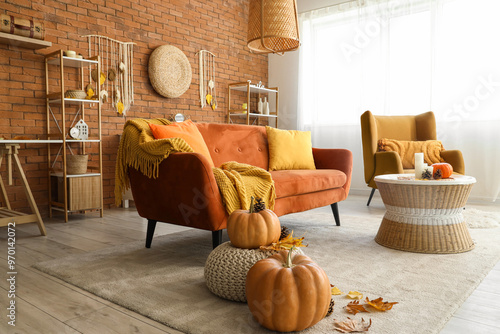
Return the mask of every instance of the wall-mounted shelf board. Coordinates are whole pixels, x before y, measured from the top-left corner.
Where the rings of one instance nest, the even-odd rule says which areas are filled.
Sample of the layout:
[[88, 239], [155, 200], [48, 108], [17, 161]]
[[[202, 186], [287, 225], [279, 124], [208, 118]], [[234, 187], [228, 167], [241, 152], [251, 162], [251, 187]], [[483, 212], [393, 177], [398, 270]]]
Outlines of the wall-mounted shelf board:
[[39, 49], [53, 46], [51, 42], [32, 38], [5, 33], [0, 32], [0, 43], [30, 49]]
[[[43, 139], [37, 140], [39, 139], [34, 139], [32, 140], [0, 140], [0, 144], [49, 144], [56, 143], [60, 144], [63, 143], [63, 139], [53, 139], [47, 140]], [[98, 139], [89, 139], [85, 140], [75, 139], [67, 139], [66, 141], [67, 143], [71, 142], [78, 143], [96, 143], [101, 141]]]
[[[272, 114], [266, 114], [250, 113], [250, 116], [261, 117], [277, 118], [279, 116]], [[248, 115], [245, 113], [232, 113], [231, 111], [231, 116], [238, 116], [245, 117]]]
[[[94, 59], [96, 57], [92, 57], [92, 59], [83, 59], [71, 57], [63, 56], [63, 65], [69, 67], [74, 67], [79, 68], [98, 63], [98, 61]], [[60, 59], [56, 58], [51, 58], [48, 60], [48, 64], [55, 65], [60, 65]]]

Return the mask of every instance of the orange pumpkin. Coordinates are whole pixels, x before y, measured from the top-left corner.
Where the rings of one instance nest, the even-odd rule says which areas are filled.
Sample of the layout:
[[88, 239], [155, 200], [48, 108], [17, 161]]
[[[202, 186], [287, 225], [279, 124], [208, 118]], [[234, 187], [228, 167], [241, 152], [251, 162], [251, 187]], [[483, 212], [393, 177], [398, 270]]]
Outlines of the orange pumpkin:
[[331, 300], [330, 283], [325, 271], [309, 258], [309, 257], [289, 251], [282, 251], [266, 259], [258, 261], [247, 273], [246, 286], [247, 303], [253, 316], [263, 327], [275, 331], [286, 332], [303, 330], [314, 325], [326, 316]]
[[261, 246], [267, 246], [273, 243], [278, 242], [281, 234], [281, 226], [278, 217], [273, 211], [266, 209], [259, 211], [254, 210], [253, 197], [252, 198], [249, 212], [246, 210], [236, 210], [229, 216], [227, 224], [227, 231], [230, 241], [235, 247], [249, 249], [259, 248]]
[[452, 166], [448, 163], [436, 163], [432, 165], [433, 169], [433, 178], [436, 179], [447, 178], [451, 176], [453, 172], [453, 170]]

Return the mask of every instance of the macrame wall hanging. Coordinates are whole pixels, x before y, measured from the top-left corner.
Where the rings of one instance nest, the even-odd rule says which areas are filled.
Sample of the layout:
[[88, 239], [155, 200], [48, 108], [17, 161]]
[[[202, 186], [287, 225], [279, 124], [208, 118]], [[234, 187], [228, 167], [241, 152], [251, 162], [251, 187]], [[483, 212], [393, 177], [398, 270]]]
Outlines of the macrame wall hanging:
[[130, 107], [134, 102], [133, 69], [133, 47], [135, 43], [129, 42], [121, 42], [105, 36], [95, 35], [86, 35], [88, 43], [88, 54], [90, 58], [99, 54], [101, 62], [101, 72], [99, 75], [95, 69], [89, 73], [95, 85], [102, 85], [101, 90], [100, 98], [102, 102], [111, 102], [112, 106], [118, 114], [125, 116]]
[[214, 110], [216, 109], [217, 105], [217, 99], [215, 79], [216, 79], [215, 68], [215, 55], [209, 51], [205, 50], [201, 50], [197, 53], [199, 57], [199, 79], [200, 83], [199, 86], [201, 106], [202, 108], [208, 105]]

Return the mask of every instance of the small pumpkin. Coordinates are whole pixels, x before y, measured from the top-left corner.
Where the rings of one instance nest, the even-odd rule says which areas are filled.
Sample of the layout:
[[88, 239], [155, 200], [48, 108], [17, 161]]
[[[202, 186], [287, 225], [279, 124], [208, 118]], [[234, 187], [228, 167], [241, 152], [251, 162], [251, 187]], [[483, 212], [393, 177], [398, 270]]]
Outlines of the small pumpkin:
[[433, 178], [435, 179], [448, 178], [452, 175], [453, 171], [453, 170], [452, 166], [448, 163], [436, 163], [432, 165], [433, 169]]
[[[229, 216], [227, 224], [227, 230], [230, 241], [235, 247], [249, 249], [259, 248], [261, 246], [266, 246], [278, 241], [281, 233], [281, 228], [279, 220], [276, 214], [272, 211], [266, 208], [260, 200], [254, 207], [254, 198], [252, 197], [249, 211], [245, 210], [236, 210]], [[257, 210], [254, 209], [257, 205]]]
[[266, 259], [258, 261], [247, 273], [246, 286], [246, 293], [248, 306], [255, 320], [268, 329], [281, 332], [301, 331], [314, 325], [326, 316], [330, 305], [331, 297], [330, 282], [324, 270], [307, 256], [294, 253], [293, 248], [289, 251], [282, 251]]

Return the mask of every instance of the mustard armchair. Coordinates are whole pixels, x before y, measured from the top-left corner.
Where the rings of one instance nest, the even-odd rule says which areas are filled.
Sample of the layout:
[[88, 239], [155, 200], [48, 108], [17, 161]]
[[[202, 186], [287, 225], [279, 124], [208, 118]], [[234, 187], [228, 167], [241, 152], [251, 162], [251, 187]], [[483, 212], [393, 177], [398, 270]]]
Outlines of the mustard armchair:
[[[368, 186], [372, 188], [367, 204], [368, 207], [377, 187], [374, 179], [377, 175], [410, 173], [414, 170], [407, 170], [403, 169], [401, 159], [398, 153], [394, 152], [377, 152], [379, 139], [384, 138], [409, 141], [415, 141], [436, 140], [436, 126], [435, 117], [433, 112], [427, 112], [419, 115], [403, 116], [375, 116], [370, 111], [366, 111], [361, 116], [361, 127], [365, 180]], [[458, 150], [445, 150], [441, 152], [441, 157], [448, 163], [452, 165], [454, 172], [464, 174], [465, 170], [465, 166], [462, 153]]]

